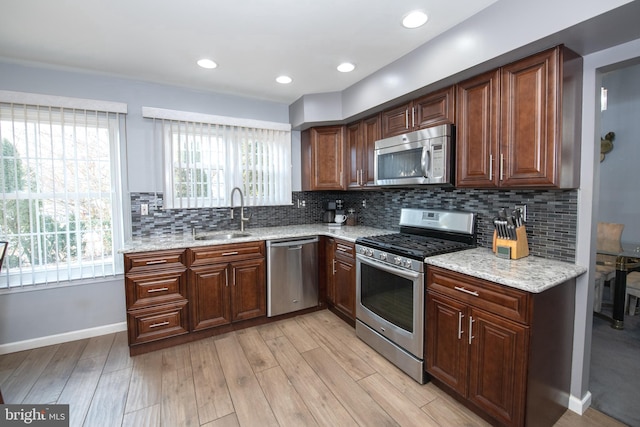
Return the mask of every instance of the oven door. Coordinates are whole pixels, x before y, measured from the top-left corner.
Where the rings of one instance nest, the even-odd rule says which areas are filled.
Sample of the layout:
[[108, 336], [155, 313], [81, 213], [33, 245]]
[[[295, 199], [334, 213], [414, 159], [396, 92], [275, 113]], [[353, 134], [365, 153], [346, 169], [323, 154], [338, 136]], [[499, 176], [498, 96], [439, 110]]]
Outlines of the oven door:
[[424, 323], [424, 274], [394, 267], [377, 261], [358, 254], [356, 258], [356, 318], [379, 334], [383, 336], [419, 359], [423, 359]]

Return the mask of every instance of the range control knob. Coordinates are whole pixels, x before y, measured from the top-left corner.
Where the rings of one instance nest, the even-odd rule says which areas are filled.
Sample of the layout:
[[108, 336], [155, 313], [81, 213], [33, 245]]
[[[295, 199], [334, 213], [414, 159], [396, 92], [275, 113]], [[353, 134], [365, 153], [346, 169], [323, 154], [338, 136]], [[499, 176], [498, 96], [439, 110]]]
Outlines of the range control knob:
[[395, 257], [394, 259], [394, 263], [397, 265], [401, 265], [402, 261], [403, 260], [399, 257]]
[[412, 267], [412, 261], [410, 259], [406, 259], [408, 260], [405, 260], [405, 267], [410, 268]]
[[380, 260], [386, 261], [387, 259], [387, 254], [383, 252], [379, 255]]
[[373, 249], [367, 249], [367, 256], [368, 256], [372, 257], [374, 252]]
[[365, 254], [366, 250], [364, 247], [361, 247], [360, 246], [359, 251], [361, 254]]

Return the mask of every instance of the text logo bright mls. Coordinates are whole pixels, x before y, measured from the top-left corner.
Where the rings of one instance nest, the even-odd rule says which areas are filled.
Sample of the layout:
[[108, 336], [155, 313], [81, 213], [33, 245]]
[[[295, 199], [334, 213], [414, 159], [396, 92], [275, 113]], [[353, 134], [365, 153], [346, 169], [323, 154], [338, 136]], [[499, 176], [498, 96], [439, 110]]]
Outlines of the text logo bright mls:
[[42, 427], [69, 427], [69, 405], [2, 405], [2, 411], [0, 411], [0, 427], [21, 426], [25, 425]]

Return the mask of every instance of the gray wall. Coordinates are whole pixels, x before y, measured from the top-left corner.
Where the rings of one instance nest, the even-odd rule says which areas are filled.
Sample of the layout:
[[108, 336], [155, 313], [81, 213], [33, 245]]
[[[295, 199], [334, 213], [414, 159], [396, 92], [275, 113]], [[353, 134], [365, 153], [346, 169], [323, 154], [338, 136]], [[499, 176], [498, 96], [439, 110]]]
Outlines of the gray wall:
[[603, 75], [602, 84], [608, 91], [608, 109], [602, 112], [601, 122], [602, 136], [611, 131], [615, 132], [614, 148], [600, 165], [600, 181], [598, 221], [624, 224], [623, 240], [631, 242], [640, 242], [640, 191], [637, 186], [640, 181], [640, 64], [635, 64]]

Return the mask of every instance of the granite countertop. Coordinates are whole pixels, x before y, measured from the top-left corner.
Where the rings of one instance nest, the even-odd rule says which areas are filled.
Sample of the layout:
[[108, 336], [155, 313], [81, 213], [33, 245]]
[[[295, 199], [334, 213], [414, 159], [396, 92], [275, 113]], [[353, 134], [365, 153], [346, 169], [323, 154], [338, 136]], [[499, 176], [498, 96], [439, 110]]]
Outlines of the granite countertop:
[[491, 249], [483, 248], [472, 249], [426, 258], [426, 264], [444, 268], [518, 289], [534, 293], [539, 293], [581, 275], [587, 271], [585, 267], [575, 264], [531, 256], [526, 257], [516, 260], [497, 258]]
[[[119, 253], [128, 253], [170, 249], [197, 247], [266, 240], [270, 240], [321, 235], [334, 237], [353, 242], [359, 237], [395, 233], [399, 230], [382, 229], [364, 226], [342, 226], [338, 228], [330, 228], [327, 224], [322, 223], [318, 224], [309, 224], [285, 226], [256, 228], [247, 228], [244, 232], [250, 236], [229, 239], [211, 240], [195, 240], [191, 233], [176, 235], [157, 236], [137, 238], [127, 241]], [[197, 233], [198, 236], [232, 233], [238, 233], [240, 230], [219, 230], [215, 231]]]

